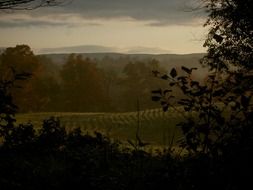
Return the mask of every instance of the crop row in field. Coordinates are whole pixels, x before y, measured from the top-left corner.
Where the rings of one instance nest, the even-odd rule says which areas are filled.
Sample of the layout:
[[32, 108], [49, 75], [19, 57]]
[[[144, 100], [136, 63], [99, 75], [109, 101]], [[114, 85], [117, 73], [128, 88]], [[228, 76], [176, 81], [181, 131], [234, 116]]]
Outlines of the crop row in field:
[[138, 125], [139, 125], [139, 135], [143, 141], [148, 142], [152, 144], [161, 144], [165, 145], [170, 143], [173, 136], [177, 139], [181, 136], [180, 131], [176, 126], [176, 125], [182, 118], [178, 112], [172, 111], [164, 112], [160, 109], [155, 109], [151, 110], [146, 110], [137, 112], [115, 113], [75, 113], [57, 112], [37, 113], [17, 114], [17, 123], [25, 123], [30, 122], [37, 128], [41, 127], [43, 120], [44, 120], [52, 116], [59, 118], [62, 126], [64, 126], [68, 130], [78, 127], [87, 132], [98, 131], [102, 132], [112, 138], [120, 140], [135, 139]]

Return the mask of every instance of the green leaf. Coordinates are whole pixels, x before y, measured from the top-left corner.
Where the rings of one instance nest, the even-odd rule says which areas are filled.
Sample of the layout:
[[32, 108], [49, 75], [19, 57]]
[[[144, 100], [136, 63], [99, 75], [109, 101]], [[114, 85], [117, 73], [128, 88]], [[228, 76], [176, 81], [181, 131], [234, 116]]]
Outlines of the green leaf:
[[172, 82], [168, 84], [171, 86], [171, 87], [175, 85], [177, 83], [174, 82]]
[[216, 42], [221, 43], [223, 41], [223, 37], [219, 36], [221, 35], [214, 34], [213, 37], [216, 41]]
[[185, 86], [181, 86], [181, 91], [182, 89], [183, 93], [188, 93], [188, 87]]
[[185, 76], [180, 76], [182, 77], [178, 77], [178, 80], [183, 84], [187, 84], [188, 82], [187, 81], [187, 77]]
[[190, 74], [192, 73], [192, 70], [186, 67], [182, 66], [181, 69], [187, 73]]
[[163, 105], [163, 110], [164, 112], [168, 111], [169, 105], [168, 104], [164, 106]]
[[160, 78], [166, 80], [170, 77], [169, 76], [165, 74], [166, 75], [164, 75]]
[[157, 96], [152, 96], [152, 101], [160, 101], [161, 99], [161, 97]]
[[177, 76], [177, 72], [175, 68], [172, 68], [171, 72], [170, 73], [171, 77], [174, 78]]

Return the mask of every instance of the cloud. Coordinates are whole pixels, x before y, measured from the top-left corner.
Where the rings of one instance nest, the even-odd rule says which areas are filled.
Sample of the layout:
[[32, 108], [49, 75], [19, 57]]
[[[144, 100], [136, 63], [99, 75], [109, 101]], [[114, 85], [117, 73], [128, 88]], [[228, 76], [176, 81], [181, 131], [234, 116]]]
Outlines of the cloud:
[[22, 19], [22, 22], [18, 21], [0, 21], [0, 27], [3, 28], [12, 28], [17, 27], [21, 28], [32, 27], [37, 27], [37, 26], [41, 27], [45, 27], [60, 26], [66, 26], [66, 24], [65, 23], [61, 23], [53, 22], [55, 23], [43, 21], [23, 21]]
[[97, 26], [101, 25], [101, 24], [95, 21], [91, 22], [83, 19], [78, 16], [70, 14], [48, 15], [34, 16], [27, 14], [8, 14], [1, 17], [0, 18], [0, 28], [14, 28], [19, 27], [17, 28], [36, 27], [71, 27], [92, 26]]
[[188, 24], [193, 22], [198, 17], [202, 17], [204, 16], [203, 12], [195, 11], [189, 11], [191, 7], [196, 7], [199, 0], [74, 0], [73, 3], [68, 6], [61, 7], [60, 11], [71, 13], [77, 13], [84, 18], [101, 18], [105, 19], [120, 18], [124, 18], [128, 17], [140, 21], [151, 21], [151, 23], [157, 23], [157, 27], [161, 23], [161, 25], [182, 24]]
[[[194, 7], [199, 0], [72, 0], [72, 2], [63, 6], [54, 7], [37, 9], [32, 11], [25, 11], [17, 12], [26, 15], [30, 15], [30, 18], [26, 18], [17, 22], [16, 20], [6, 19], [0, 18], [0, 27], [11, 27], [34, 26], [62, 26], [64, 25], [73, 27], [78, 26], [78, 22], [85, 25], [81, 20], [96, 20], [121, 19], [131, 19], [137, 21], [144, 21], [147, 25], [152, 26], [182, 25], [194, 24], [199, 18], [206, 17], [201, 11], [189, 11], [189, 7], [193, 6]], [[91, 25], [95, 25], [100, 23], [87, 23]], [[7, 13], [0, 13], [1, 17]], [[16, 12], [10, 14], [15, 15]], [[46, 17], [48, 19], [40, 19]]]

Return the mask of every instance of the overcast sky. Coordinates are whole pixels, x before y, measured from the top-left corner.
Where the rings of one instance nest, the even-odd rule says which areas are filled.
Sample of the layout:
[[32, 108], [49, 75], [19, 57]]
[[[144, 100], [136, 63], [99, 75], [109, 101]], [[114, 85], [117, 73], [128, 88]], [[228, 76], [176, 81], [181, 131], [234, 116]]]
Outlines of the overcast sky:
[[45, 48], [49, 48], [73, 46], [91, 45], [107, 47], [112, 51], [131, 53], [189, 53], [204, 52], [205, 50], [202, 46], [206, 31], [203, 25], [206, 18], [202, 11], [190, 11], [189, 7], [193, 7], [197, 6], [199, 0], [72, 0], [72, 2], [63, 6], [46, 8], [42, 8], [31, 11], [0, 12], [0, 46], [3, 47], [15, 46], [17, 44], [27, 44], [36, 51]]

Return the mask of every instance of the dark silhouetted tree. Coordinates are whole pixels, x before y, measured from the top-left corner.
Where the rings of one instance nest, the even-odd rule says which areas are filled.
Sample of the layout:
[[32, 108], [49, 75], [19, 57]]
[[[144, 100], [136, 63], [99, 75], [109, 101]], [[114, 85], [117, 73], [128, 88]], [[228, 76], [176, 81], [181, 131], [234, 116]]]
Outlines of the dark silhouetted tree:
[[[178, 75], [177, 69], [172, 69], [169, 74], [161, 75], [157, 76], [169, 81], [170, 88], [163, 90], [157, 90], [153, 91], [153, 101], [160, 101], [165, 111], [173, 106], [171, 92], [174, 88], [179, 88], [185, 96], [176, 102], [185, 110], [173, 107], [185, 117], [186, 121], [179, 124], [185, 135], [185, 139], [182, 144], [194, 152], [199, 152], [215, 156], [226, 152], [227, 148], [238, 143], [243, 139], [251, 139], [252, 131], [249, 127], [252, 123], [252, 111], [251, 98], [253, 93], [252, 72], [251, 68], [253, 55], [252, 47], [253, 23], [253, 16], [251, 10], [253, 5], [252, 1], [226, 0], [211, 0], [205, 2], [205, 7], [209, 15], [206, 25], [210, 27], [209, 33], [206, 41], [204, 45], [208, 48], [208, 54], [200, 61], [204, 66], [208, 66], [210, 71], [205, 84], [201, 83], [192, 79], [192, 73], [197, 68], [189, 68], [182, 66], [183, 75]], [[252, 146], [249, 141], [245, 146]], [[235, 152], [239, 150], [234, 149]]]
[[[191, 76], [195, 69], [182, 66], [181, 69], [184, 73], [179, 75], [177, 69], [172, 69], [169, 74], [164, 75], [160, 73], [156, 76], [169, 82], [169, 88], [162, 90], [157, 90], [153, 91], [153, 101], [159, 101], [166, 112], [169, 109], [173, 109], [185, 118], [177, 125], [181, 128], [184, 135], [181, 142], [182, 146], [187, 149], [191, 156], [200, 163], [192, 163], [194, 167], [205, 174], [202, 183], [196, 183], [193, 177], [189, 182], [197, 189], [205, 189], [214, 185], [218, 188], [225, 189], [241, 189], [251, 184], [252, 173], [253, 165], [252, 160], [253, 146], [253, 114], [252, 110], [253, 80], [252, 67], [253, 49], [253, 16], [252, 11], [253, 1], [227, 0], [208, 0], [203, 2], [208, 13], [208, 19], [205, 25], [210, 27], [208, 35], [204, 45], [208, 48], [206, 56], [200, 61], [203, 65], [209, 67], [209, 74], [204, 84], [192, 79]], [[179, 88], [186, 97], [177, 100], [177, 106], [171, 103], [172, 99], [171, 94], [174, 88]], [[207, 168], [203, 171], [199, 168]], [[197, 175], [198, 180], [202, 177]], [[195, 169], [189, 169], [195, 172]]]
[[251, 0], [208, 0], [204, 1], [205, 9], [208, 14], [208, 19], [204, 26], [210, 27], [208, 35], [206, 40], [204, 46], [208, 48], [208, 53], [202, 61], [202, 64], [210, 66], [210, 68], [217, 68], [220, 70], [229, 69], [233, 66], [237, 66], [249, 68], [253, 68], [253, 48], [253, 15], [252, 11], [253, 7], [253, 4]]
[[15, 140], [11, 137], [13, 137], [13, 132], [15, 129], [15, 121], [16, 123], [15, 115], [18, 109], [18, 107], [14, 104], [12, 94], [11, 95], [13, 88], [14, 88], [18, 87], [16, 86], [19, 81], [27, 80], [30, 76], [30, 74], [28, 73], [15, 73], [15, 71], [11, 68], [9, 68], [9, 71], [6, 70], [4, 71], [9, 73], [9, 75], [7, 79], [3, 78], [0, 78], [0, 137], [2, 138], [3, 142], [9, 142]]

